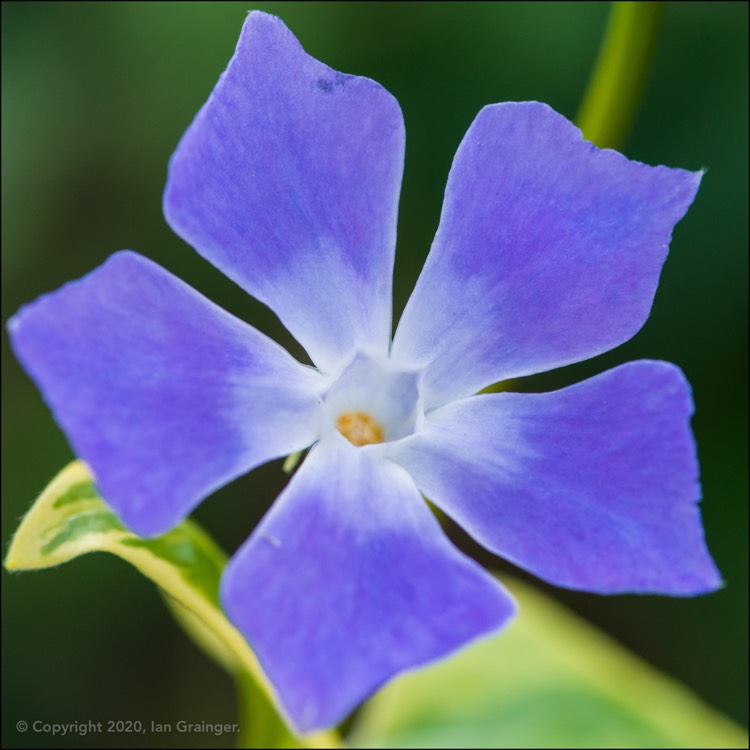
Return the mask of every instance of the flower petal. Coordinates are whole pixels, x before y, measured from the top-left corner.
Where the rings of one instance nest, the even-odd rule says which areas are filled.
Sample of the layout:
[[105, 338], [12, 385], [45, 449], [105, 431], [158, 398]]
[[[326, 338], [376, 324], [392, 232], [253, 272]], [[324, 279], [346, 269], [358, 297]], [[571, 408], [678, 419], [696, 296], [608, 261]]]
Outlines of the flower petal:
[[317, 394], [322, 378], [313, 370], [299, 364], [274, 342], [205, 299], [200, 294], [151, 261], [131, 252], [120, 252], [90, 274], [24, 307], [9, 323], [13, 346], [22, 364], [37, 383], [77, 454], [94, 470], [101, 493], [131, 529], [141, 535], [162, 534], [180, 521], [209, 493], [258, 464], [308, 446], [318, 437], [320, 404]]
[[410, 478], [400, 467], [365, 448], [355, 448], [339, 436], [319, 443], [264, 520], [227, 566], [222, 583], [222, 601], [230, 617], [252, 644], [296, 726], [305, 731], [338, 723], [356, 704], [397, 673], [444, 656], [470, 640], [503, 625], [514, 612], [513, 602], [484, 570], [449, 544]]
[[394, 356], [406, 364], [426, 364], [426, 408], [432, 408], [475, 392], [495, 381], [541, 372], [592, 357], [623, 343], [638, 331], [648, 316], [673, 228], [691, 205], [702, 174], [631, 162], [615, 151], [598, 149], [581, 139], [580, 130], [544, 104], [528, 102], [485, 106], [470, 127], [456, 155], [448, 181], [439, 228], [427, 262], [401, 320], [393, 344]]
[[306, 54], [292, 33], [275, 17], [253, 11], [246, 22], [234, 56], [209, 99], [184, 136], [172, 158], [164, 202], [165, 215], [171, 227], [208, 260], [273, 310], [323, 371], [332, 372], [359, 347], [387, 353], [391, 331], [391, 287], [398, 201], [403, 165], [405, 135], [402, 116], [396, 100], [373, 80], [338, 73]]
[[664, 362], [641, 361], [624, 365], [576, 385], [548, 394], [503, 393], [473, 397], [448, 405], [428, 415], [424, 433], [395, 443], [390, 455], [411, 473], [420, 489], [486, 547], [553, 584], [602, 593], [631, 592], [689, 595], [711, 591], [720, 585], [719, 575], [705, 545], [697, 502], [700, 497], [695, 449], [688, 422], [693, 409], [689, 386], [678, 368]]

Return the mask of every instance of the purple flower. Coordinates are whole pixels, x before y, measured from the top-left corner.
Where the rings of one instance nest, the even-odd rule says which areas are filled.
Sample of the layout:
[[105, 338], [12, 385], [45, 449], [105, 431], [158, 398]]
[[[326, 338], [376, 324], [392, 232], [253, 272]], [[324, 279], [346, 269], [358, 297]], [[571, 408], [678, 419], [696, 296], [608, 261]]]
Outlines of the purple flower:
[[721, 580], [702, 539], [690, 389], [678, 367], [660, 361], [635, 361], [553, 394], [473, 394], [493, 382], [537, 373], [593, 357], [622, 343], [638, 332], [648, 315], [673, 229], [695, 197], [701, 173], [647, 166], [584, 142], [578, 129], [545, 105], [533, 102], [491, 105], [481, 110], [462, 142], [451, 169], [440, 224], [428, 259], [391, 343], [391, 284], [404, 147], [404, 122], [394, 97], [372, 80], [340, 74], [308, 56], [278, 18], [252, 12], [227, 71], [183, 138], [171, 162], [163, 206], [169, 224], [203, 256], [272, 309], [306, 349], [316, 367], [302, 366], [269, 338], [220, 309], [160, 267], [133, 252], [118, 252], [96, 271], [26, 306], [9, 324], [16, 353], [39, 386], [78, 455], [92, 467], [102, 494], [132, 530], [147, 537], [170, 530], [212, 491], [262, 463], [312, 446], [309, 455], [273, 507], [228, 565], [221, 590], [225, 610], [255, 649], [294, 724], [303, 731], [334, 724], [377, 687], [401, 671], [436, 659], [508, 622], [515, 605], [494, 578], [451, 545], [421, 497], [426, 495], [492, 552], [559, 586], [602, 593], [639, 592], [691, 595], [714, 590]]

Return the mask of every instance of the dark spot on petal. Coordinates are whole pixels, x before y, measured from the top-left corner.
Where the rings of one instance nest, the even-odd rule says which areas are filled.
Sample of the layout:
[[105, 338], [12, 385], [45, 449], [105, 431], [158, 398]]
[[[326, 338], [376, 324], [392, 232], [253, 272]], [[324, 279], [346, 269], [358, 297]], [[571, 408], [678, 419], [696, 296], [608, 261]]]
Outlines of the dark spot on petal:
[[333, 84], [332, 82], [322, 78], [317, 80], [317, 88], [323, 92], [328, 94], [332, 93], [333, 89]]

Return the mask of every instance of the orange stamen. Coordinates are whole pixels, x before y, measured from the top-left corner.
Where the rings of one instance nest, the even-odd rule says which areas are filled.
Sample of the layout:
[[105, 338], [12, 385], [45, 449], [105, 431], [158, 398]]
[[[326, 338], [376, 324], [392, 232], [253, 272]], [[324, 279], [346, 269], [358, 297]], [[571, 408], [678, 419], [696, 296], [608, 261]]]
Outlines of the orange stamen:
[[339, 416], [336, 422], [336, 427], [341, 434], [354, 445], [360, 447], [366, 445], [383, 442], [383, 436], [382, 429], [379, 424], [366, 413], [357, 411], [353, 412], [347, 412]]

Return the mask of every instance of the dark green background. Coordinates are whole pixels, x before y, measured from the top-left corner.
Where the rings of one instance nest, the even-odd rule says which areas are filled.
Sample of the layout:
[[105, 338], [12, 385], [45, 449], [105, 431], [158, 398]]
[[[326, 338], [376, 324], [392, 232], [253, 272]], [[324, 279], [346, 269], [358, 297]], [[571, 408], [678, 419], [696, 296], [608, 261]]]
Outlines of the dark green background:
[[[377, 79], [399, 99], [407, 124], [407, 156], [400, 216], [395, 298], [399, 313], [419, 272], [436, 226], [448, 169], [460, 139], [481, 105], [506, 100], [541, 100], [573, 118], [599, 43], [608, 8], [599, 3], [260, 3], [256, 5], [217, 3], [3, 3], [2, 249], [3, 321], [27, 301], [89, 271], [117, 249], [132, 248], [152, 258], [242, 318], [289, 344], [274, 316], [228, 281], [170, 232], [161, 216], [161, 197], [169, 155], [231, 56], [247, 9], [254, 6], [280, 15], [312, 55], [340, 70]], [[606, 598], [549, 590], [659, 667], [691, 686], [705, 700], [743, 722], [747, 722], [747, 7], [745, 3], [670, 3], [645, 100], [624, 153], [647, 163], [708, 169], [696, 202], [676, 231], [651, 318], [634, 340], [593, 361], [525, 381], [529, 390], [556, 388], [638, 357], [665, 359], [681, 365], [693, 385], [697, 409], [694, 424], [701, 459], [706, 535], [728, 587], [712, 596], [683, 600], [629, 596]], [[233, 741], [204, 735], [158, 738], [106, 735], [60, 738], [15, 732], [16, 721], [235, 721], [232, 683], [196, 651], [171, 620], [152, 587], [120, 561], [98, 554], [52, 571], [3, 577], [3, 745], [18, 747], [170, 746], [220, 746]], [[73, 456], [36, 390], [11, 355], [3, 337], [3, 539], [8, 541], [22, 513], [45, 484]], [[276, 461], [215, 494], [194, 514], [230, 552], [237, 547], [286, 481]], [[481, 559], [499, 568], [502, 564], [485, 554]], [[483, 554], [459, 533], [468, 550]]]

